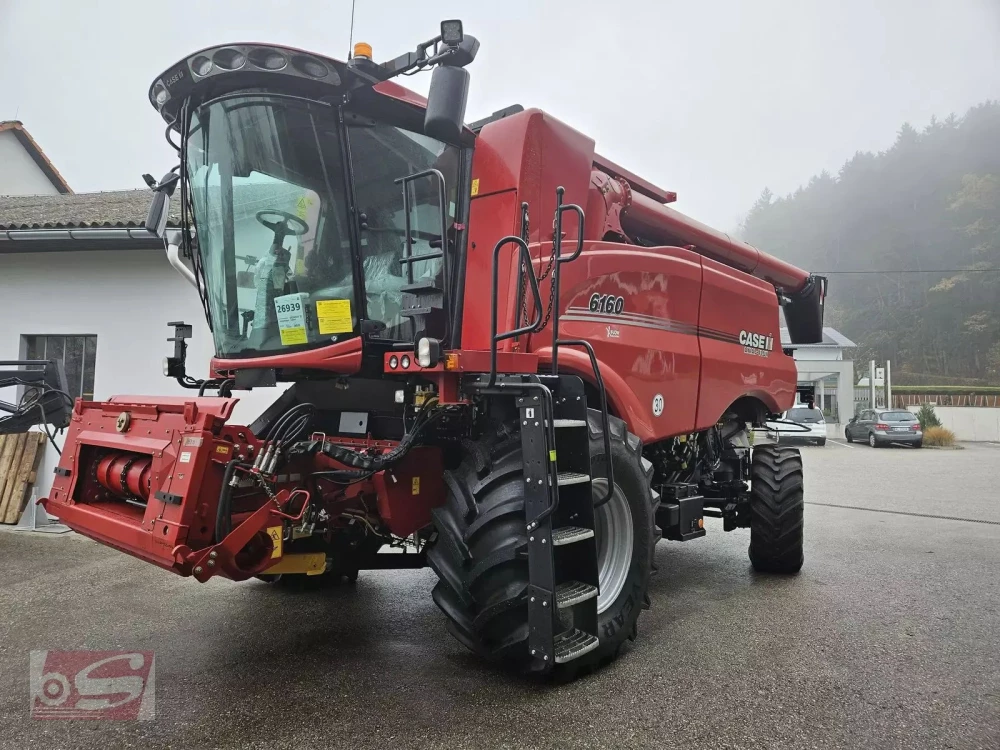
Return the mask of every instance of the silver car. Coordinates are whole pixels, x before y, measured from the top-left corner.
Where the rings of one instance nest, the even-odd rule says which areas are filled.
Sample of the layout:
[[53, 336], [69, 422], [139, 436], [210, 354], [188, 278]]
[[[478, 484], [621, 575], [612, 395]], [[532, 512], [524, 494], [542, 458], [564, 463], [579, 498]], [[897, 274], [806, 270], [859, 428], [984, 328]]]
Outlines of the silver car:
[[847, 442], [866, 442], [872, 447], [880, 447], [895, 443], [921, 447], [923, 435], [920, 423], [916, 416], [911, 411], [896, 409], [868, 409], [860, 412], [858, 416], [851, 419], [845, 428], [845, 435]]

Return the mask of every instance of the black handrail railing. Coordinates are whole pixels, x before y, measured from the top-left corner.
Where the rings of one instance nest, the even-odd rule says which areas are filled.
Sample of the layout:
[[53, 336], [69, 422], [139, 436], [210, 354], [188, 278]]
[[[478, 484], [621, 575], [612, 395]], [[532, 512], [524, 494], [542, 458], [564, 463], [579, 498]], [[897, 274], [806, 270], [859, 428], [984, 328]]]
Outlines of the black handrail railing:
[[[580, 339], [559, 339], [560, 305], [559, 301], [561, 268], [562, 264], [571, 262], [577, 259], [583, 251], [585, 216], [583, 209], [575, 204], [563, 204], [564, 188], [560, 186], [556, 191], [555, 228], [553, 240], [554, 246], [554, 262], [551, 293], [553, 298], [552, 303], [552, 374], [558, 375], [558, 346], [579, 346], [587, 351], [594, 374], [600, 398], [602, 425], [602, 434], [607, 462], [607, 492], [593, 507], [598, 508], [607, 503], [614, 494], [614, 477], [606, 389], [593, 346], [588, 341]], [[577, 217], [577, 231], [576, 248], [570, 255], [562, 256], [562, 216], [565, 211], [573, 211]]]
[[[497, 374], [497, 346], [500, 341], [538, 330], [542, 317], [541, 299], [536, 276], [534, 272], [527, 242], [519, 236], [512, 235], [501, 238], [493, 248], [491, 284], [491, 338], [490, 361], [490, 376], [488, 387], [495, 386]], [[498, 261], [501, 248], [510, 243], [516, 244], [519, 249], [518, 265], [525, 268], [535, 307], [535, 318], [532, 322], [509, 331], [498, 333], [497, 329], [498, 283]]]
[[420, 256], [412, 256], [412, 243], [410, 213], [409, 185], [416, 180], [432, 176], [437, 177], [438, 196], [440, 211], [440, 226], [442, 269], [445, 279], [448, 280], [447, 255], [447, 219], [446, 184], [442, 172], [436, 169], [429, 169], [403, 177], [395, 179], [394, 184], [402, 184], [405, 239], [404, 254], [399, 263], [407, 268], [407, 283], [413, 283], [413, 273], [412, 264], [420, 260], [429, 260], [437, 257], [437, 253], [431, 253]]
[[594, 504], [595, 509], [600, 507], [611, 499], [614, 489], [614, 475], [613, 462], [611, 458], [611, 445], [606, 390], [594, 349], [589, 341], [577, 339], [566, 339], [558, 341], [561, 346], [580, 346], [587, 351], [594, 373], [600, 400], [600, 409], [602, 417], [602, 433], [605, 453], [607, 457], [607, 490], [604, 497]]
[[[556, 189], [556, 203], [553, 240], [554, 246], [554, 265], [551, 272], [553, 276], [551, 285], [552, 305], [552, 333], [553, 337], [552, 352], [552, 374], [557, 375], [558, 371], [559, 326], [560, 266], [565, 263], [575, 260], [581, 253], [583, 248], [584, 226], [584, 211], [576, 204], [563, 204], [562, 201], [565, 191], [561, 186]], [[577, 247], [571, 255], [565, 257], [561, 255], [562, 241], [562, 216], [565, 211], [572, 211], [576, 213], [578, 222]]]

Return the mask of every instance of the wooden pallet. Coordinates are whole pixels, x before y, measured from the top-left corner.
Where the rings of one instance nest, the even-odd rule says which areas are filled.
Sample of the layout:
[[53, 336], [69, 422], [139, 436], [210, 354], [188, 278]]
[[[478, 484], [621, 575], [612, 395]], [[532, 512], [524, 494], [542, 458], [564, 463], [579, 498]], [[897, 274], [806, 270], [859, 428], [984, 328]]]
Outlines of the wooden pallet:
[[30, 490], [36, 480], [36, 475], [38, 464], [44, 451], [45, 435], [40, 431], [0, 436], [0, 523], [14, 524], [18, 522], [28, 500]]

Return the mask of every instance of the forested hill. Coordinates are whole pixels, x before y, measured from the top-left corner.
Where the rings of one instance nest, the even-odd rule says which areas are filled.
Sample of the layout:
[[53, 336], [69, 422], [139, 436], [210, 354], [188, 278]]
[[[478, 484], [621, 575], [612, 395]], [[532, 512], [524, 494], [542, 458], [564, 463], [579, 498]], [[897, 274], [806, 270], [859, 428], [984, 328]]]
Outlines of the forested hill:
[[831, 271], [826, 321], [860, 344], [852, 357], [857, 361], [892, 359], [894, 382], [914, 384], [972, 384], [978, 382], [1000, 383], [1000, 102], [988, 102], [970, 109], [964, 116], [932, 121], [921, 133], [904, 123], [892, 147], [877, 154], [861, 151], [843, 165], [836, 177], [824, 171], [790, 196], [776, 197], [766, 188], [749, 213], [743, 226], [743, 238], [761, 249], [816, 272]]

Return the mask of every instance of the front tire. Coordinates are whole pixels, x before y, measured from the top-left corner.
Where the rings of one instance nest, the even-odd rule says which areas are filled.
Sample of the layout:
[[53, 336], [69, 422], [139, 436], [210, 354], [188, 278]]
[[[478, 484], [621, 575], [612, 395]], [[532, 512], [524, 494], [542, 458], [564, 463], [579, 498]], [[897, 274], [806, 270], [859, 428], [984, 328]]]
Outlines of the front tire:
[[759, 572], [793, 574], [800, 570], [804, 561], [803, 542], [804, 506], [802, 461], [798, 449], [783, 446], [764, 445], [754, 448], [752, 456], [750, 502], [751, 538], [748, 552], [753, 568]]
[[[433, 591], [434, 601], [448, 618], [447, 629], [471, 651], [525, 672], [535, 665], [529, 655], [527, 603], [528, 577], [520, 436], [500, 431], [479, 441], [457, 469], [444, 474], [448, 490], [447, 503], [431, 513], [440, 539], [428, 553], [428, 562], [440, 578]], [[660, 534], [655, 522], [656, 504], [650, 486], [652, 466], [641, 458], [641, 442], [627, 431], [624, 421], [611, 417], [612, 457], [615, 475], [615, 497], [597, 511], [598, 567], [605, 589], [597, 599], [599, 647], [577, 659], [554, 667], [555, 679], [566, 680], [615, 658], [624, 643], [636, 636], [639, 613], [650, 605], [647, 592], [655, 544]], [[588, 411], [592, 477], [607, 476], [599, 412]], [[615, 541], [630, 536], [632, 545], [624, 562], [614, 556]], [[609, 537], [600, 526], [607, 523], [616, 530]], [[597, 481], [594, 492], [603, 495], [604, 485]]]
[[827, 439], [823, 438], [817, 440], [817, 445], [822, 447], [826, 445], [826, 440]]

